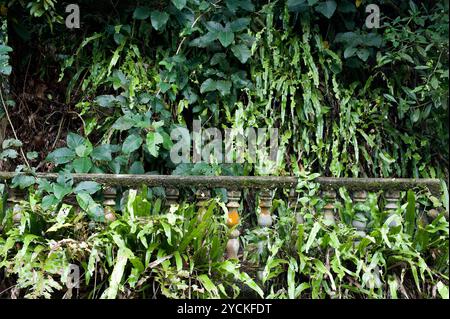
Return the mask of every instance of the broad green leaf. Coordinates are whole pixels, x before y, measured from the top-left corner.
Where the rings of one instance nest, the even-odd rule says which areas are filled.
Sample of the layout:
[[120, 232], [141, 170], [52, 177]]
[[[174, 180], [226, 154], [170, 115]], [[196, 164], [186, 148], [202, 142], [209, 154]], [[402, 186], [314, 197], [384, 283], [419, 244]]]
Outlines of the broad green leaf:
[[220, 81], [216, 81], [216, 88], [220, 93], [223, 96], [229, 95], [230, 93], [231, 86], [231, 82], [229, 81], [218, 80]]
[[315, 8], [316, 11], [322, 14], [329, 19], [330, 18], [332, 17], [337, 7], [336, 1], [332, 0], [328, 1], [320, 2]]
[[111, 145], [109, 144], [103, 144], [96, 147], [95, 147], [90, 155], [93, 160], [102, 161], [111, 161], [112, 159]]
[[203, 82], [200, 88], [200, 93], [204, 93], [209, 92], [216, 90], [216, 81], [215, 81], [210, 78], [209, 78]]
[[369, 56], [369, 50], [365, 48], [362, 48], [357, 50], [357, 55], [362, 61], [366, 62]]
[[81, 209], [86, 212], [88, 217], [92, 220], [98, 222], [105, 222], [104, 211], [101, 205], [95, 202], [92, 198], [88, 193], [81, 192], [76, 195], [76, 199]]
[[76, 151], [77, 156], [82, 157], [86, 157], [90, 155], [93, 150], [93, 148], [92, 144], [89, 140], [85, 140], [83, 144], [79, 145], [75, 148], [75, 153]]
[[95, 102], [102, 107], [112, 107], [116, 101], [116, 99], [114, 96], [110, 95], [102, 95], [97, 97], [96, 96]]
[[120, 131], [128, 130], [136, 125], [138, 122], [136, 118], [132, 116], [126, 115], [124, 115], [116, 120], [112, 127], [113, 128]]
[[37, 179], [38, 186], [38, 190], [40, 191], [44, 191], [50, 193], [52, 192], [52, 185], [48, 180], [40, 178]]
[[88, 208], [90, 204], [95, 203], [91, 196], [89, 194], [85, 193], [80, 193], [76, 195], [76, 199], [78, 204], [82, 210], [86, 211]]
[[151, 14], [151, 23], [154, 29], [158, 31], [163, 29], [166, 24], [168, 20], [169, 16], [167, 13], [158, 11], [152, 11]]
[[218, 38], [218, 33], [216, 32], [207, 32], [206, 34], [197, 38], [196, 38], [190, 42], [190, 46], [193, 46], [197, 47], [204, 48], [211, 44], [213, 42]]
[[141, 145], [143, 141], [143, 139], [139, 136], [135, 134], [132, 134], [127, 137], [123, 143], [122, 148], [122, 152], [126, 154], [129, 154], [138, 149]]
[[365, 45], [367, 46], [380, 47], [382, 44], [382, 36], [376, 33], [370, 33], [369, 35], [368, 33], [364, 40]]
[[145, 172], [145, 170], [142, 163], [139, 161], [135, 161], [130, 167], [128, 173], [131, 174], [144, 174]]
[[230, 30], [224, 30], [218, 34], [218, 38], [223, 47], [228, 47], [234, 40], [234, 33]]
[[186, 1], [188, 0], [171, 0], [173, 4], [178, 10], [182, 10], [186, 5]]
[[224, 30], [224, 28], [222, 24], [216, 21], [207, 21], [205, 25], [208, 31], [217, 34], [217, 35]]
[[348, 58], [352, 57], [356, 53], [357, 49], [358, 48], [352, 47], [347, 47], [344, 51], [344, 58]]
[[87, 157], [81, 157], [83, 158], [78, 158], [73, 161], [73, 167], [76, 173], [88, 173], [91, 169], [93, 165], [91, 159]]
[[245, 30], [250, 22], [250, 18], [241, 18], [237, 19], [228, 24], [232, 32], [239, 32]]
[[169, 135], [164, 131], [161, 131], [159, 132], [163, 138], [163, 147], [167, 150], [171, 150], [172, 146], [173, 146], [173, 142]]
[[228, 8], [231, 12], [236, 13], [239, 8], [240, 8], [246, 11], [253, 12], [255, 8], [252, 2], [252, 0], [229, 0], [225, 2]]
[[157, 157], [159, 153], [159, 145], [163, 143], [163, 139], [162, 135], [158, 132], [149, 132], [147, 135], [146, 140], [147, 148], [149, 152], [152, 156]]
[[72, 132], [69, 132], [67, 136], [67, 145], [70, 149], [74, 150], [79, 146], [84, 144], [85, 140], [82, 136], [79, 135]]
[[242, 44], [237, 45], [233, 46], [232, 46], [231, 50], [236, 58], [243, 64], [247, 62], [251, 55], [251, 52], [247, 46]]
[[54, 185], [53, 183], [53, 192], [55, 197], [59, 200], [61, 200], [72, 191], [72, 188], [67, 186], [55, 183]]
[[75, 158], [76, 155], [74, 151], [68, 148], [59, 148], [52, 152], [47, 156], [46, 160], [52, 162], [56, 164], [63, 164], [67, 163], [71, 161]]
[[54, 205], [58, 204], [59, 202], [58, 198], [56, 198], [56, 196], [52, 194], [51, 194], [44, 196], [42, 199], [42, 209], [47, 210], [48, 210]]
[[85, 181], [81, 182], [75, 187], [74, 192], [76, 194], [82, 192], [90, 194], [93, 194], [101, 189], [101, 185], [96, 182], [92, 181]]
[[300, 11], [300, 10], [308, 7], [308, 4], [306, 0], [287, 0], [287, 6], [289, 11], [296, 12]]
[[140, 6], [135, 9], [133, 13], [133, 19], [142, 20], [147, 19], [150, 15], [150, 10], [148, 7], [144, 7]]

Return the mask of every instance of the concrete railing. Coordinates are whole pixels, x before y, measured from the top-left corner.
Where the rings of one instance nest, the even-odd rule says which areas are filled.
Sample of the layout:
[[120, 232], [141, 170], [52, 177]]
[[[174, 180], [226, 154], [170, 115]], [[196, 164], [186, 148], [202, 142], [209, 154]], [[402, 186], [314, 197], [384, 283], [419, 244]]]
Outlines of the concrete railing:
[[[205, 206], [210, 197], [210, 189], [225, 188], [227, 192], [227, 203], [228, 213], [227, 224], [230, 229], [230, 233], [226, 254], [228, 258], [238, 258], [240, 232], [238, 228], [240, 221], [239, 211], [242, 193], [242, 189], [254, 189], [259, 192], [259, 204], [258, 226], [263, 227], [270, 227], [274, 221], [271, 215], [273, 189], [290, 189], [288, 203], [290, 207], [297, 207], [297, 196], [295, 189], [301, 179], [290, 176], [286, 177], [280, 176], [191, 176], [157, 175], [98, 174], [71, 174], [75, 183], [86, 181], [94, 181], [105, 186], [104, 193], [104, 205], [115, 205], [115, 187], [123, 187], [136, 189], [143, 185], [151, 187], [164, 187], [166, 194], [166, 206], [177, 203], [179, 199], [179, 189], [190, 188], [195, 188], [196, 204], [199, 208], [199, 215], [205, 210]], [[319, 184], [322, 198], [325, 202], [322, 213], [325, 218], [334, 224], [337, 196], [337, 190], [342, 187], [350, 191], [354, 202], [364, 202], [367, 198], [367, 192], [384, 191], [386, 201], [385, 210], [392, 214], [397, 210], [400, 199], [400, 192], [418, 188], [427, 188], [433, 195], [438, 195], [441, 191], [441, 182], [437, 179], [374, 178], [342, 178], [318, 177], [312, 181]], [[353, 225], [361, 235], [365, 235], [365, 225], [362, 221], [354, 220]], [[59, 174], [51, 173], [38, 173], [36, 177], [55, 181]], [[10, 181], [17, 173], [9, 172], [0, 172], [0, 181]], [[15, 191], [9, 201], [15, 201], [22, 196]], [[295, 214], [297, 222], [302, 223], [304, 218], [299, 214]]]

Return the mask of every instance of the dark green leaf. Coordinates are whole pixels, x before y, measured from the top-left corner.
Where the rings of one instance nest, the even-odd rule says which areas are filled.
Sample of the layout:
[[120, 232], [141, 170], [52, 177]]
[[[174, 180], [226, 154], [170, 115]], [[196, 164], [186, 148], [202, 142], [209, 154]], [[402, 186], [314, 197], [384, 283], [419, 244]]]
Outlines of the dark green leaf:
[[156, 132], [148, 132], [146, 140], [147, 148], [149, 152], [152, 156], [156, 157], [158, 156], [159, 148], [159, 144], [163, 143], [163, 138], [160, 133]]
[[325, 17], [330, 18], [332, 17], [337, 7], [337, 5], [335, 1], [333, 0], [329, 0], [331, 1], [327, 1], [319, 3], [315, 8], [316, 11], [324, 15]]
[[251, 55], [251, 51], [249, 50], [247, 46], [240, 44], [232, 47], [231, 50], [236, 58], [243, 64], [247, 62]]
[[101, 185], [96, 182], [92, 181], [83, 181], [78, 184], [73, 191], [74, 191], [75, 194], [82, 192], [90, 194], [93, 194], [101, 189]]
[[369, 56], [369, 50], [364, 48], [357, 50], [357, 54], [360, 59], [365, 62], [365, 60], [366, 62]]
[[101, 95], [96, 98], [95, 101], [97, 104], [103, 107], [112, 107], [116, 101], [116, 99], [114, 96], [110, 95]]
[[52, 152], [47, 156], [46, 160], [52, 162], [56, 164], [63, 164], [67, 163], [71, 161], [75, 158], [76, 155], [74, 151], [68, 148], [59, 148]]
[[79, 146], [85, 143], [85, 139], [81, 136], [72, 132], [69, 132], [67, 136], [67, 145], [70, 149], [74, 150]]
[[109, 144], [104, 144], [94, 148], [91, 154], [91, 156], [93, 160], [102, 161], [110, 161], [112, 160], [111, 149], [111, 145]]
[[138, 7], [134, 10], [133, 14], [133, 18], [138, 20], [142, 20], [147, 19], [150, 15], [150, 9], [147, 7]]
[[152, 11], [151, 14], [151, 23], [154, 29], [160, 31], [158, 30], [162, 30], [166, 24], [168, 20], [169, 16], [167, 13], [158, 11]]
[[216, 88], [221, 94], [223, 96], [230, 94], [231, 84], [231, 82], [230, 81], [226, 81], [220, 80], [216, 82]]
[[250, 22], [250, 18], [240, 18], [235, 20], [230, 23], [229, 24], [231, 31], [235, 32], [239, 32], [245, 30]]
[[52, 194], [48, 195], [47, 195], [42, 198], [42, 209], [47, 210], [48, 210], [53, 206], [59, 203], [59, 200]]
[[135, 134], [132, 134], [127, 137], [123, 143], [122, 148], [122, 152], [126, 154], [129, 154], [138, 149], [141, 145], [143, 141], [143, 139], [139, 136]]
[[174, 5], [178, 10], [182, 10], [186, 5], [186, 0], [171, 0]]
[[204, 93], [209, 92], [216, 90], [216, 82], [210, 78], [206, 80], [202, 83], [202, 84], [200, 88], [200, 93]]
[[85, 140], [83, 144], [79, 145], [75, 148], [75, 153], [76, 151], [77, 156], [81, 157], [85, 157], [89, 156], [92, 152], [93, 151], [93, 147], [90, 141], [89, 140]]
[[224, 31], [219, 33], [218, 36], [218, 38], [220, 42], [224, 47], [228, 47], [234, 40], [234, 33], [230, 30], [226, 31]]
[[73, 161], [73, 167], [76, 173], [88, 173], [91, 169], [93, 165], [91, 159], [87, 157], [82, 157], [84, 158], [78, 158]]
[[308, 5], [306, 2], [306, 0], [288, 0], [287, 2], [287, 6], [289, 11], [298, 12], [308, 7]]
[[72, 188], [69, 186], [64, 185], [56, 183], [54, 183], [52, 189], [53, 187], [53, 192], [55, 197], [59, 200], [61, 200], [72, 191]]

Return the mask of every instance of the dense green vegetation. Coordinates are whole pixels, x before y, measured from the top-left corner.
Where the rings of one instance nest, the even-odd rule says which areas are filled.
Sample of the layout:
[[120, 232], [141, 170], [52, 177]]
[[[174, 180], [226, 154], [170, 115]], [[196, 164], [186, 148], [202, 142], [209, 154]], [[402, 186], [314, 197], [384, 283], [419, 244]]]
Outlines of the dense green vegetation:
[[[61, 284], [61, 269], [74, 262], [84, 269], [80, 297], [144, 297], [197, 298], [253, 296], [276, 298], [448, 298], [448, 220], [448, 197], [449, 133], [448, 86], [449, 30], [448, 1], [355, 1], [289, 0], [267, 1], [237, 0], [163, 0], [104, 2], [80, 0], [81, 28], [70, 30], [64, 24], [66, 2], [54, 0], [0, 1], [0, 134], [1, 140], [0, 169], [19, 172], [10, 185], [0, 184], [3, 195], [8, 187], [26, 189], [29, 197], [14, 208], [2, 204], [0, 215], [0, 293], [17, 282], [19, 288], [6, 290], [7, 296], [49, 297], [71, 296]], [[255, 228], [255, 202], [252, 195], [243, 200], [242, 261], [225, 260], [222, 255], [229, 231], [225, 224], [224, 190], [218, 190], [206, 213], [209, 217], [199, 222], [196, 205], [186, 203], [163, 209], [164, 189], [120, 191], [112, 222], [105, 218], [109, 211], [102, 204], [102, 189], [98, 183], [73, 183], [71, 173], [177, 174], [182, 175], [267, 175], [264, 165], [246, 159], [243, 164], [173, 164], [168, 156], [173, 143], [169, 134], [174, 127], [192, 128], [192, 121], [200, 119], [204, 128], [279, 128], [280, 154], [271, 174], [300, 176], [298, 208], [305, 222], [299, 225], [282, 192], [275, 193], [273, 212], [277, 219], [272, 228]], [[392, 216], [387, 212], [382, 194], [370, 194], [365, 204], [354, 204], [345, 189], [340, 191], [339, 224], [333, 225], [319, 217], [324, 205], [310, 172], [333, 177], [427, 177], [443, 179], [443, 195], [440, 199], [421, 189], [403, 195], [403, 203]], [[367, 29], [365, 7], [372, 2], [380, 5], [381, 28]], [[351, 223], [357, 213], [364, 213], [369, 230], [362, 240]], [[34, 177], [33, 172], [56, 171], [60, 177], [53, 183]], [[398, 219], [396, 227], [388, 227], [394, 218]]]

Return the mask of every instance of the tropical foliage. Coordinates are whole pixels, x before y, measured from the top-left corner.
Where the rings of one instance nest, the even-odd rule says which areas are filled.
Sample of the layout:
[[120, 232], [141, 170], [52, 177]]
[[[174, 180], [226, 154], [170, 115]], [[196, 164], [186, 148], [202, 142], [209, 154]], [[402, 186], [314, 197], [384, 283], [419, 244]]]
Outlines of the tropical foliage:
[[[386, 210], [382, 193], [369, 194], [366, 204], [353, 203], [346, 189], [339, 191], [338, 223], [334, 225], [321, 218], [324, 203], [309, 172], [336, 177], [403, 177], [448, 179], [449, 141], [448, 111], [449, 1], [284, 0], [270, 1], [234, 0], [152, 0], [111, 2], [80, 0], [81, 28], [68, 30], [65, 24], [67, 1], [54, 0], [0, 0], [0, 170], [18, 172], [10, 185], [0, 184], [3, 199], [0, 209], [0, 297], [56, 297], [129, 298], [163, 296], [171, 298], [215, 298], [252, 296], [271, 298], [448, 298], [448, 192], [444, 181], [442, 199], [420, 189], [405, 193], [395, 214]], [[173, 145], [170, 133], [176, 126], [191, 129], [193, 120], [201, 120], [203, 128], [278, 128], [280, 136], [280, 155], [273, 174], [300, 176], [297, 207], [289, 206], [283, 193], [276, 193], [272, 213], [276, 219], [272, 228], [255, 227], [256, 204], [251, 193], [242, 204], [242, 261], [223, 259], [223, 252], [230, 231], [225, 224], [224, 190], [216, 190], [202, 219], [198, 219], [199, 208], [188, 200], [192, 190], [185, 190], [178, 206], [164, 207], [164, 189], [117, 190], [116, 208], [104, 204], [102, 185], [92, 182], [74, 183], [72, 173], [174, 174], [179, 175], [264, 175], [266, 171], [246, 157], [243, 164], [174, 164], [168, 155]], [[79, 290], [65, 288], [69, 263], [82, 267], [83, 281]], [[380, 28], [367, 28], [366, 6], [377, 3], [381, 14]], [[27, 190], [27, 198], [11, 208], [6, 205], [7, 188]], [[363, 216], [369, 230], [363, 237], [351, 225], [356, 215]], [[36, 177], [35, 172], [58, 172], [54, 183]], [[298, 224], [297, 213], [305, 221]]]

